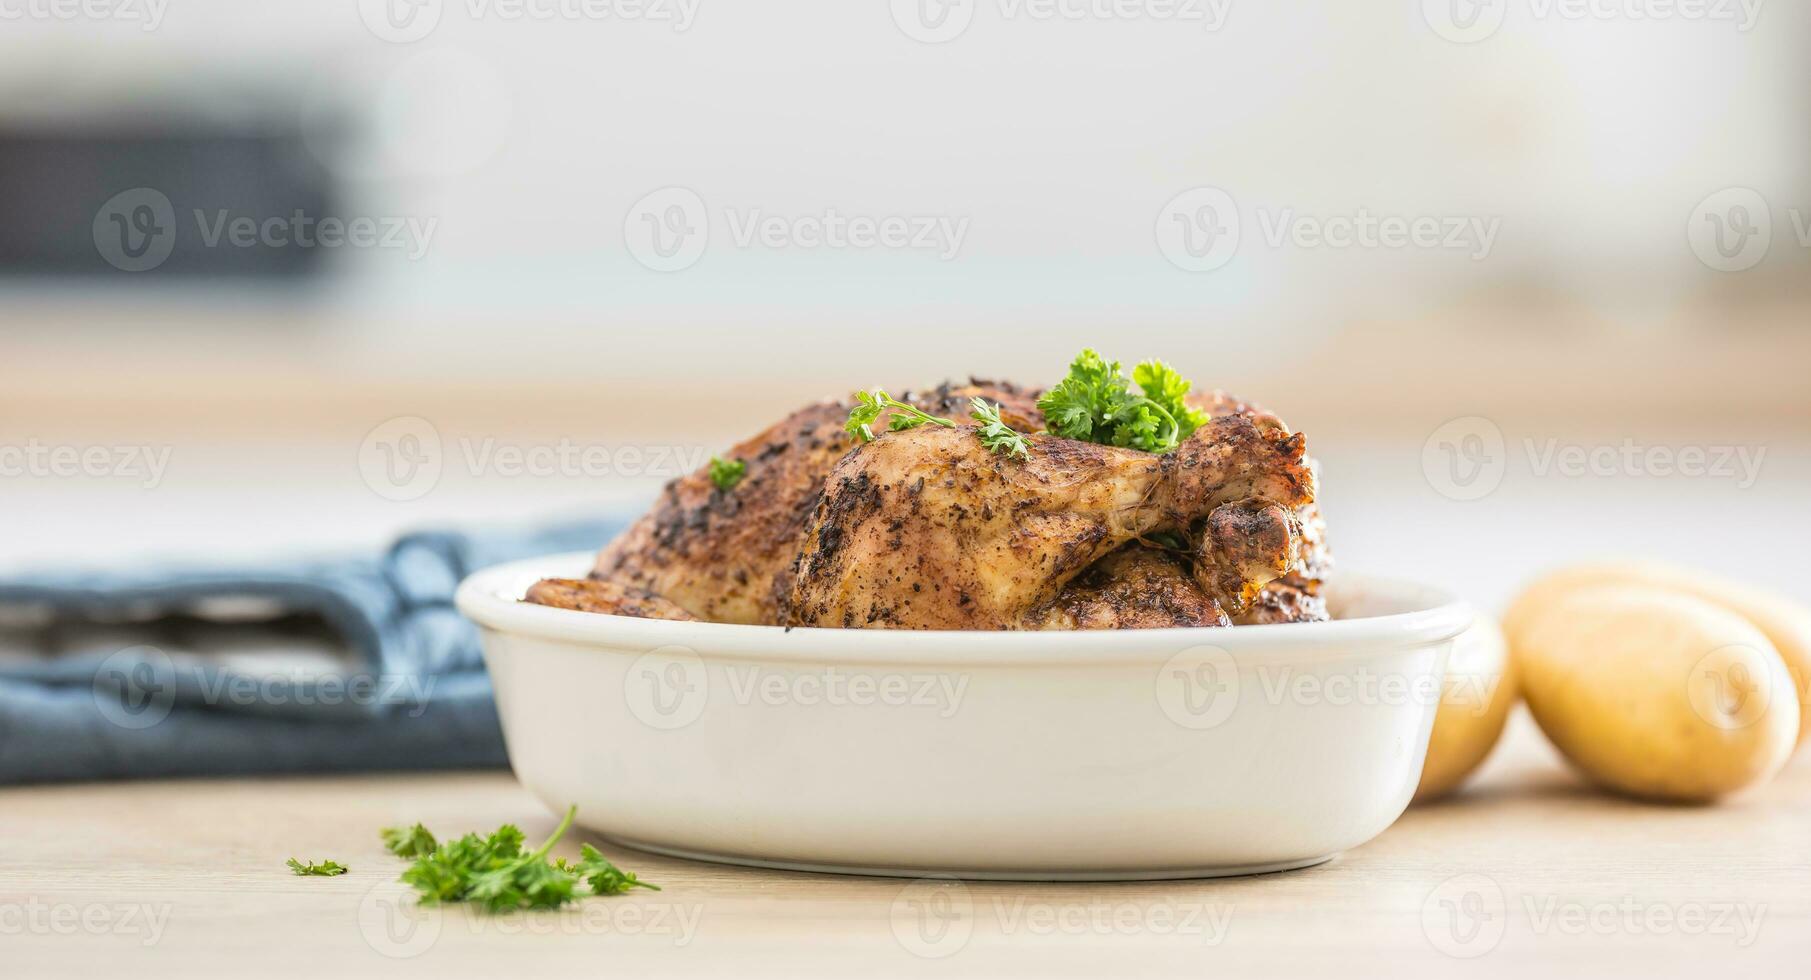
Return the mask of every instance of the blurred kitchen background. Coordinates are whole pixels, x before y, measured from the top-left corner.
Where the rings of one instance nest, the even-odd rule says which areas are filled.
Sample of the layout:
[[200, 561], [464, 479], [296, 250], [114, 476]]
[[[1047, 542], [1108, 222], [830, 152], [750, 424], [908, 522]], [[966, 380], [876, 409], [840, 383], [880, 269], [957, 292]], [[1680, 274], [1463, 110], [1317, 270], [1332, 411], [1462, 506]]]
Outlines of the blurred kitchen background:
[[[1277, 410], [1320, 455], [1332, 545], [1344, 565], [1450, 582], [1491, 606], [1537, 569], [1573, 556], [1626, 554], [1684, 559], [1811, 598], [1805, 500], [1811, 487], [1811, 10], [1804, 4], [1602, 2], [1579, 17], [1537, 0], [1323, 2], [1028, 0], [525, 0], [0, 0], [0, 568], [339, 550], [426, 525], [513, 523], [637, 508], [667, 478], [809, 400], [867, 386], [911, 387], [969, 373], [1047, 383], [1083, 345], [1129, 362], [1153, 356]], [[801, 219], [830, 214], [910, 231], [892, 242], [838, 248]], [[1328, 245], [1359, 216], [1440, 229], [1417, 243]], [[299, 245], [295, 229], [337, 221], [358, 241]]]

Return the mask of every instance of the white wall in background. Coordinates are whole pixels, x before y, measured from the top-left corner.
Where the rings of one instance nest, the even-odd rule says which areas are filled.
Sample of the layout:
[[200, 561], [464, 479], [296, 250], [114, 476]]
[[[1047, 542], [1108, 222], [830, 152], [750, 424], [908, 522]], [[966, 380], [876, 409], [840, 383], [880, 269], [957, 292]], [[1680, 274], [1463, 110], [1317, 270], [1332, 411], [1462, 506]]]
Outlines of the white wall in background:
[[[632, 333], [645, 357], [687, 360], [706, 373], [747, 371], [752, 356], [780, 348], [785, 369], [807, 371], [882, 330], [969, 344], [996, 363], [1033, 336], [1064, 348], [1110, 328], [1149, 347], [1195, 341], [1241, 352], [1351, 318], [1415, 317], [1480, 294], [1534, 289], [1637, 318], [1660, 315], [1714, 277], [1691, 257], [1683, 224], [1705, 194], [1732, 183], [1761, 188], [1781, 207], [1810, 206], [1802, 117], [1804, 4], [1767, 4], [1751, 31], [1726, 21], [1539, 18], [1531, 0], [1480, 2], [1506, 15], [1493, 37], [1455, 44], [1431, 26], [1424, 2], [1198, 2], [1209, 20], [1034, 17], [1016, 0], [948, 4], [969, 26], [946, 43], [924, 44], [899, 25], [912, 10], [942, 11], [942, 0], [796, 0], [787, 4], [697, 0], [692, 19], [509, 17], [510, 0], [422, 0], [439, 21], [423, 39], [393, 44], [367, 25], [358, 2], [192, 0], [170, 3], [155, 31], [140, 22], [13, 21], [0, 35], [0, 114], [37, 119], [138, 97], [160, 80], [220, 110], [263, 83], [294, 95], [311, 121], [345, 108], [369, 120], [369, 139], [322, 153], [355, 187], [359, 211], [434, 220], [434, 238], [422, 259], [382, 250], [354, 255], [334, 322], [349, 352], [416, 355], [426, 370], [456, 360], [591, 372]], [[963, 228], [959, 250], [738, 247], [731, 218], [823, 216], [829, 209], [859, 217], [945, 218]], [[1385, 250], [1270, 247], [1265, 223], [1359, 212], [1495, 224], [1490, 250]], [[1164, 257], [1157, 230], [1174, 195], [1202, 184], [1227, 190], [1245, 222], [1237, 256], [1215, 272], [1185, 273]], [[648, 192], [671, 185], [692, 190], [707, 211], [711, 240], [695, 266], [654, 273], [625, 249], [625, 220]], [[631, 10], [602, 1], [537, 0], [529, 10]], [[1164, 9], [1069, 0], [1063, 10]]]

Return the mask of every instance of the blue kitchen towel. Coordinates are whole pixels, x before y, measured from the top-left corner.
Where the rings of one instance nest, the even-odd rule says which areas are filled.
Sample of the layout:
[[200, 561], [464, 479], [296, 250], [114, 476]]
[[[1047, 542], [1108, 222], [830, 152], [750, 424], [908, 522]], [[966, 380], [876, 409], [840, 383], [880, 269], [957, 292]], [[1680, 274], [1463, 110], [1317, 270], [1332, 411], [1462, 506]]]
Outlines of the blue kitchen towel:
[[114, 778], [489, 767], [506, 765], [502, 737], [475, 630], [452, 606], [455, 586], [467, 573], [501, 561], [597, 547], [620, 530], [623, 522], [591, 520], [516, 532], [423, 532], [404, 536], [382, 554], [244, 568], [180, 567], [38, 574], [0, 580], [0, 784]]

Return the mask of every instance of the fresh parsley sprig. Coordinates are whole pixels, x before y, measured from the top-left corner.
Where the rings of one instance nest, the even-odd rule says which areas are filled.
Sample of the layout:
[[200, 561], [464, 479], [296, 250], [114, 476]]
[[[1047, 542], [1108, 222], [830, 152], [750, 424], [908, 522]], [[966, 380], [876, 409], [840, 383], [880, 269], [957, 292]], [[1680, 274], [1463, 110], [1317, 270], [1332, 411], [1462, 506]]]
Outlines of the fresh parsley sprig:
[[286, 863], [296, 876], [316, 876], [331, 877], [345, 874], [349, 869], [335, 861], [328, 860], [317, 863], [313, 862], [304, 863], [292, 857]]
[[408, 828], [386, 828], [381, 831], [381, 836], [386, 848], [393, 854], [400, 857], [411, 858], [424, 856], [433, 853], [438, 847], [438, 843], [433, 835], [419, 822]]
[[[845, 430], [859, 442], [866, 443], [876, 438], [873, 427], [884, 414], [888, 416], [887, 431], [901, 431], [916, 428], [927, 423], [955, 429], [958, 424], [953, 420], [931, 415], [909, 404], [893, 398], [881, 389], [855, 393], [856, 404], [845, 425]], [[1029, 444], [1023, 435], [1012, 429], [1001, 417], [1001, 406], [989, 404], [979, 397], [973, 397], [971, 416], [978, 424], [977, 433], [985, 447], [996, 453], [1024, 459], [1029, 456]]]
[[979, 423], [978, 434], [984, 446], [993, 452], [1023, 459], [1029, 458], [1029, 444], [1025, 436], [1010, 427], [1001, 417], [1001, 406], [997, 404], [991, 405], [978, 396], [971, 399], [972, 410], [971, 417]]
[[887, 431], [900, 431], [912, 429], [928, 423], [954, 429], [956, 423], [951, 420], [931, 415], [909, 404], [891, 397], [885, 390], [878, 388], [854, 393], [857, 402], [845, 425], [845, 431], [862, 443], [870, 442], [876, 437], [872, 427], [884, 414], [889, 416]]
[[[1208, 414], [1185, 403], [1192, 384], [1159, 360], [1138, 363], [1129, 382], [1117, 361], [1108, 362], [1092, 349], [1086, 349], [1071, 363], [1068, 375], [1037, 401], [1051, 433], [1068, 438], [1159, 453], [1171, 452], [1208, 418]], [[1137, 394], [1130, 390], [1134, 382], [1140, 387]]]
[[747, 465], [745, 461], [738, 459], [726, 460], [714, 455], [709, 462], [709, 477], [714, 486], [719, 490], [727, 492], [731, 490], [742, 480], [746, 473]]
[[432, 834], [418, 824], [407, 830], [392, 827], [381, 832], [387, 849], [401, 856], [416, 858], [400, 879], [416, 888], [423, 904], [472, 902], [490, 912], [558, 907], [575, 900], [578, 882], [585, 881], [595, 895], [618, 895], [637, 887], [659, 890], [658, 886], [640, 881], [634, 873], [619, 869], [588, 843], [582, 846], [580, 862], [547, 861], [548, 852], [571, 826], [577, 809], [573, 805], [549, 838], [536, 850], [523, 854], [524, 836], [519, 828], [507, 823], [485, 837], [472, 833], [437, 845]]
[[585, 880], [596, 895], [617, 895], [626, 893], [636, 886], [656, 891], [662, 890], [658, 885], [640, 881], [636, 873], [623, 870], [617, 867], [588, 843], [581, 845], [581, 860], [571, 865], [562, 858], [554, 863], [557, 868]]

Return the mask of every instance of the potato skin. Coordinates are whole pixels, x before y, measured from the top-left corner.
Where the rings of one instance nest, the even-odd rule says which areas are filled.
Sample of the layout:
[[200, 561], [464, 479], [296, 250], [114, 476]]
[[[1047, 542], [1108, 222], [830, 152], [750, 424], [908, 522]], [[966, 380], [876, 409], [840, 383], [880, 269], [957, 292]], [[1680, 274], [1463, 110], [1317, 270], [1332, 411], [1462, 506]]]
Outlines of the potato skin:
[[1800, 706], [1800, 727], [1796, 742], [1801, 746], [1811, 740], [1811, 608], [1786, 597], [1679, 566], [1657, 562], [1622, 561], [1578, 564], [1556, 570], [1529, 585], [1504, 616], [1504, 628], [1513, 635], [1521, 622], [1557, 597], [1582, 588], [1599, 585], [1646, 585], [1695, 596], [1742, 616], [1767, 636], [1791, 673]]
[[1790, 673], [1766, 636], [1742, 617], [1708, 601], [1663, 588], [1613, 585], [1580, 588], [1524, 610], [1511, 621], [1510, 643], [1521, 674], [1523, 695], [1537, 723], [1573, 765], [1599, 784], [1636, 797], [1681, 802], [1708, 802], [1764, 782], [1785, 764], [1796, 742], [1801, 715]]
[[1517, 674], [1504, 633], [1492, 617], [1480, 615], [1469, 629], [1454, 641], [1441, 699], [1415, 801], [1424, 801], [1442, 796], [1458, 787], [1488, 756], [1502, 734], [1509, 712], [1518, 698]]

